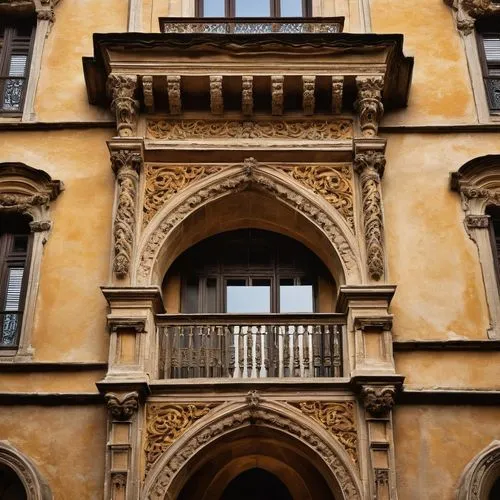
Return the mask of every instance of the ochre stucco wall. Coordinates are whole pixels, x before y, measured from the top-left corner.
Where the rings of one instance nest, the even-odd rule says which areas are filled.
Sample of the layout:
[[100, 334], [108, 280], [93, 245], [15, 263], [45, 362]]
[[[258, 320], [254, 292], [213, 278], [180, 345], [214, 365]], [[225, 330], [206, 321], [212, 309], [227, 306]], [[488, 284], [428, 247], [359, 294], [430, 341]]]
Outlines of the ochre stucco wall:
[[107, 305], [99, 287], [108, 283], [110, 265], [112, 212], [114, 189], [114, 175], [111, 170], [106, 143], [112, 132], [105, 130], [72, 130], [36, 132], [2, 132], [2, 161], [22, 162], [32, 167], [44, 170], [55, 179], [63, 181], [65, 189], [51, 206], [52, 231], [45, 246], [42, 261], [33, 335], [33, 345], [35, 349], [35, 360], [64, 361], [106, 361], [109, 340], [106, 325]]
[[111, 113], [96, 106], [91, 106], [88, 102], [82, 66], [82, 56], [92, 56], [94, 51], [92, 37], [94, 33], [127, 32], [128, 0], [68, 0], [64, 0], [55, 8], [56, 20], [45, 43], [35, 103], [35, 113], [38, 121], [82, 121], [111, 119]]
[[459, 483], [460, 475], [467, 464], [488, 445], [500, 435], [500, 411], [499, 407], [415, 406], [397, 406], [394, 411], [395, 450], [398, 488], [398, 495], [401, 500], [456, 500], [455, 491]]
[[370, 0], [372, 27], [374, 33], [400, 33], [404, 35], [404, 55], [416, 57], [408, 109], [386, 115], [382, 124], [426, 125], [444, 123], [468, 123], [476, 121], [476, 114], [464, 46], [457, 32], [451, 9], [441, 0], [418, 0], [418, 2], [406, 0]]
[[468, 236], [463, 225], [464, 213], [461, 207], [459, 194], [449, 190], [449, 173], [457, 170], [466, 162], [487, 152], [491, 154], [499, 153], [500, 148], [497, 134], [450, 134], [440, 135], [396, 134], [388, 137], [387, 166], [382, 183], [384, 201], [388, 271], [388, 281], [398, 286], [391, 310], [395, 314], [393, 331], [396, 339], [487, 339], [488, 313], [477, 247]]
[[54, 500], [99, 500], [103, 498], [105, 445], [106, 441], [106, 417], [104, 405], [98, 406], [71, 406], [61, 407], [19, 406], [15, 407], [7, 406], [0, 407], [0, 440], [6, 440], [32, 461], [51, 488]]

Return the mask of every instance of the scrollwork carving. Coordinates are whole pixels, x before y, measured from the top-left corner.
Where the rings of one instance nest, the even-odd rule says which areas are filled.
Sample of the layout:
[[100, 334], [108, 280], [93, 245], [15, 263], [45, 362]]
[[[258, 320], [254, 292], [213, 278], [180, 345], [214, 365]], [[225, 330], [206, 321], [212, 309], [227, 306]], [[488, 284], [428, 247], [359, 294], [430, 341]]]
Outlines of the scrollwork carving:
[[121, 421], [130, 420], [138, 408], [139, 402], [139, 395], [136, 391], [121, 395], [113, 393], [105, 394], [105, 398], [108, 410], [114, 419]]
[[111, 105], [111, 109], [116, 115], [117, 130], [119, 137], [130, 137], [135, 135], [137, 124], [137, 114], [139, 107], [139, 103], [134, 97], [137, 87], [137, 77], [132, 75], [120, 75], [111, 73], [108, 77], [107, 86], [108, 92], [112, 100]]
[[165, 203], [174, 195], [194, 182], [221, 171], [223, 167], [219, 166], [205, 165], [196, 165], [174, 166], [158, 164], [147, 164], [144, 169], [146, 181], [145, 186], [145, 195], [143, 211], [143, 226], [147, 225], [149, 222]]
[[384, 78], [381, 76], [368, 76], [366, 77], [356, 77], [356, 83], [358, 90], [358, 97], [355, 103], [355, 107], [359, 114], [360, 125], [363, 137], [373, 137], [377, 136], [379, 123], [383, 114], [384, 108], [382, 102], [382, 92], [384, 84]]
[[372, 415], [376, 417], [382, 417], [387, 415], [394, 405], [395, 401], [396, 388], [393, 386], [363, 386], [361, 390], [361, 396], [365, 409]]
[[274, 139], [320, 141], [328, 141], [342, 139], [348, 139], [352, 137], [352, 123], [348, 120], [316, 121], [299, 120], [281, 121], [265, 121], [209, 120], [148, 120], [147, 125], [147, 137], [152, 139], [169, 140], [220, 139]]
[[354, 402], [334, 402], [306, 401], [308, 402], [290, 403], [300, 409], [306, 415], [316, 421], [330, 433], [334, 437], [339, 441], [354, 462], [358, 464], [357, 431], [355, 421], [355, 417]]
[[358, 153], [355, 158], [354, 166], [360, 177], [362, 196], [365, 240], [367, 255], [367, 265], [370, 277], [377, 281], [383, 278], [384, 271], [383, 233], [382, 202], [380, 188], [380, 179], [385, 167], [386, 160], [383, 153], [374, 151], [368, 151], [363, 153]]
[[127, 277], [129, 270], [130, 262], [132, 255], [135, 229], [136, 209], [137, 184], [139, 177], [138, 173], [142, 162], [142, 156], [138, 151], [130, 150], [119, 150], [111, 152], [111, 159], [112, 167], [116, 175], [118, 186], [118, 201], [114, 223], [113, 233], [114, 237], [114, 259], [113, 268], [117, 277], [122, 278]]
[[353, 201], [352, 172], [349, 164], [343, 164], [339, 165], [324, 165], [306, 166], [302, 165], [281, 167], [277, 167], [302, 184], [312, 189], [314, 192], [322, 197], [338, 211], [346, 221], [351, 229], [354, 230], [354, 214]]
[[189, 428], [198, 420], [209, 413], [217, 404], [210, 403], [170, 404], [156, 403], [147, 405], [146, 428], [147, 435], [145, 447], [146, 461], [146, 474], [162, 453], [170, 446]]

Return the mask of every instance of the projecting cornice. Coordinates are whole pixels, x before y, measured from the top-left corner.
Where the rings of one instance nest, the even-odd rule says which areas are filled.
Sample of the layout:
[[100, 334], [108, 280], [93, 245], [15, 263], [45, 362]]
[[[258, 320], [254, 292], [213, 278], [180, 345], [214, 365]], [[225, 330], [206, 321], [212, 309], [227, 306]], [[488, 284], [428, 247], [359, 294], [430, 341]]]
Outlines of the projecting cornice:
[[341, 113], [342, 108], [349, 110], [367, 104], [359, 96], [361, 81], [370, 78], [381, 82], [379, 111], [404, 107], [407, 102], [414, 58], [403, 56], [403, 35], [348, 34], [338, 33], [271, 33], [261, 34], [169, 33], [158, 34], [124, 33], [124, 34], [94, 34], [94, 57], [83, 57], [83, 63], [89, 102], [107, 107], [117, 100], [118, 91], [110, 92], [109, 79], [127, 78], [138, 82], [129, 99], [137, 101], [141, 112], [148, 111], [179, 115], [187, 111], [203, 111], [217, 115], [230, 110], [241, 112], [242, 116], [249, 116], [255, 111], [278, 115], [294, 112], [305, 115]]

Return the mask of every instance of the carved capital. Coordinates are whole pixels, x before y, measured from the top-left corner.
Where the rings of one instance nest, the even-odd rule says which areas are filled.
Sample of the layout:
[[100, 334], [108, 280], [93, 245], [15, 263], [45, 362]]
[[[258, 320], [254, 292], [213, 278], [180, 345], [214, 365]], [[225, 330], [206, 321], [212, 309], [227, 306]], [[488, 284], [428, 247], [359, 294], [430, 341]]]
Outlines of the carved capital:
[[120, 137], [130, 137], [135, 135], [137, 124], [137, 113], [139, 109], [139, 103], [134, 97], [137, 87], [137, 76], [131, 75], [119, 75], [111, 73], [108, 77], [107, 86], [108, 92], [112, 100], [111, 105], [111, 109], [116, 115], [117, 130]]
[[396, 388], [393, 386], [363, 386], [361, 390], [361, 396], [365, 409], [373, 416], [378, 417], [382, 417], [387, 415], [393, 407], [395, 402]]
[[109, 393], [105, 395], [106, 404], [109, 411], [113, 418], [120, 421], [130, 420], [139, 407], [139, 393], [135, 391], [122, 395], [113, 393]]
[[45, 221], [33, 221], [29, 223], [30, 228], [32, 232], [39, 232], [48, 231], [51, 229], [52, 225], [51, 221], [43, 220]]
[[124, 490], [126, 486], [127, 480], [127, 476], [125, 472], [113, 472], [111, 476], [111, 482], [114, 490], [117, 491]]
[[389, 470], [387, 469], [376, 468], [374, 471], [375, 475], [375, 482], [376, 486], [384, 486], [389, 484]]
[[359, 114], [360, 126], [363, 137], [373, 137], [377, 136], [379, 123], [382, 117], [384, 109], [382, 102], [382, 92], [384, 84], [384, 78], [381, 76], [367, 76], [360, 77], [356, 77], [356, 83], [358, 90], [358, 96], [355, 104], [355, 108]]
[[46, 20], [52, 22], [56, 21], [55, 20], [55, 14], [54, 10], [51, 6], [50, 8], [44, 8], [37, 11], [37, 19], [40, 20]]
[[465, 219], [465, 224], [467, 229], [486, 229], [489, 227], [490, 219], [489, 215], [468, 215]]

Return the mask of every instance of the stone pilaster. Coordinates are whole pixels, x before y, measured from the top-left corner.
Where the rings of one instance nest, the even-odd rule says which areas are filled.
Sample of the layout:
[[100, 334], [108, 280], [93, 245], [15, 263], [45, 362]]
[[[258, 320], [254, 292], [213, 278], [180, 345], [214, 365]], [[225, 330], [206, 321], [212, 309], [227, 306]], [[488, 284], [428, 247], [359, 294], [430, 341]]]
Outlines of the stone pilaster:
[[136, 94], [138, 83], [137, 75], [121, 75], [112, 73], [108, 76], [107, 87], [108, 93], [111, 99], [111, 110], [115, 113], [116, 117], [117, 132], [119, 137], [132, 137], [136, 134], [139, 106], [139, 102], [134, 98]]

